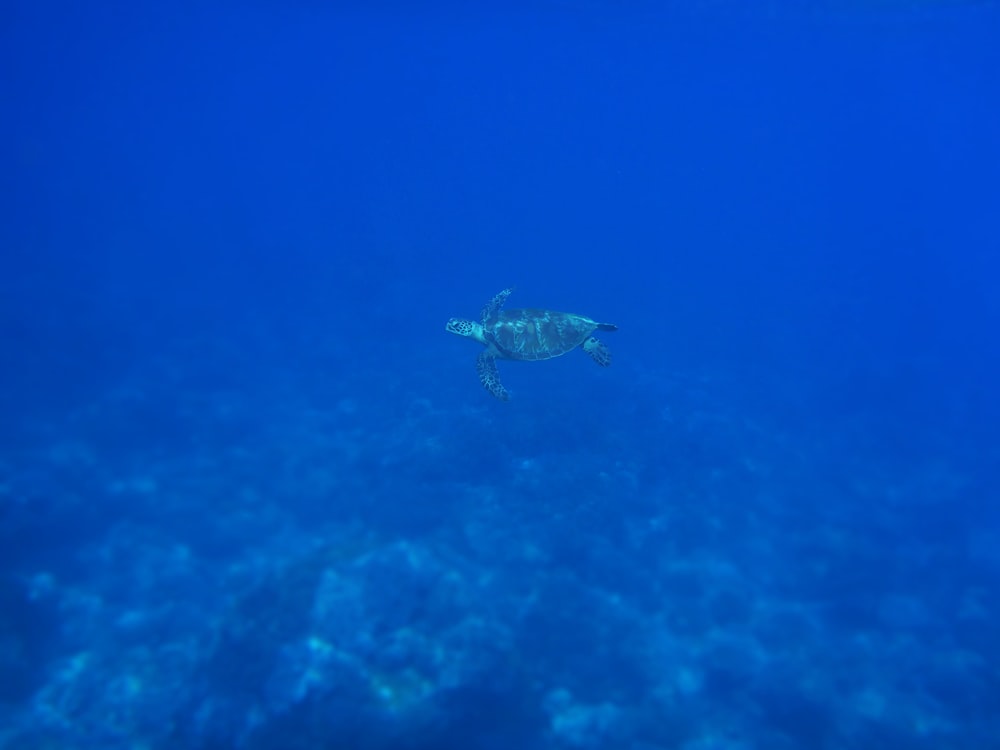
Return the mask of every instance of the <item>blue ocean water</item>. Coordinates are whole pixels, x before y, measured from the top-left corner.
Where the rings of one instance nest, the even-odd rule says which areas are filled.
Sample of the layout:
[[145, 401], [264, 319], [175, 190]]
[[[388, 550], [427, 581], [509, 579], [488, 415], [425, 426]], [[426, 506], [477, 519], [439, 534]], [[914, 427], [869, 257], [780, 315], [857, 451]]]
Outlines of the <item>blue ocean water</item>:
[[[1000, 395], [1000, 301], [1000, 10], [994, 2], [858, 0], [675, 3], [554, 2], [484, 6], [271, 2], [82, 4], [15, 0], [0, 10], [0, 331], [0, 748], [539, 750], [1000, 749]], [[615, 359], [602, 369], [580, 350], [543, 362], [495, 361], [511, 400], [501, 403], [479, 385], [476, 360], [484, 346], [444, 331], [451, 316], [480, 322], [482, 305], [509, 286], [507, 307], [567, 311], [619, 326], [598, 334]]]

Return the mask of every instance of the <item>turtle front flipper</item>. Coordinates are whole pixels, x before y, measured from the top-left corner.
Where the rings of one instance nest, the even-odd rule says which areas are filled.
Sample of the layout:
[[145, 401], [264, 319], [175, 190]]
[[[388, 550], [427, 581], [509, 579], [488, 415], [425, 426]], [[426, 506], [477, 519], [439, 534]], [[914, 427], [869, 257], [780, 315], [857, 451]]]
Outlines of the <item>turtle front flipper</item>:
[[481, 323], [486, 326], [495, 319], [506, 300], [513, 291], [510, 287], [503, 290], [491, 299], [483, 308], [481, 312]]
[[594, 337], [590, 337], [583, 345], [584, 350], [590, 355], [597, 364], [603, 367], [608, 367], [611, 363], [611, 353], [607, 346]]
[[481, 383], [492, 395], [502, 401], [507, 401], [509, 398], [509, 393], [500, 382], [495, 357], [488, 351], [484, 351], [477, 357], [477, 371]]

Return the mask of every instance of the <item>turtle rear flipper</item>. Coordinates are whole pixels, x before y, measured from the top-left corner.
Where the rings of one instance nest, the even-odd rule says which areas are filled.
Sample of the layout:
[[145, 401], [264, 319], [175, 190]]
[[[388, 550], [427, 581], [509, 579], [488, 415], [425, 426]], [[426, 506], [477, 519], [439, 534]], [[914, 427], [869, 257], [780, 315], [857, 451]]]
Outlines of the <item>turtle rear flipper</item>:
[[500, 400], [505, 401], [509, 400], [509, 394], [500, 381], [495, 358], [488, 350], [481, 353], [477, 359], [477, 371], [481, 383], [491, 394]]
[[597, 364], [603, 367], [608, 367], [611, 363], [611, 353], [607, 346], [594, 337], [590, 337], [583, 345], [584, 350], [590, 355]]

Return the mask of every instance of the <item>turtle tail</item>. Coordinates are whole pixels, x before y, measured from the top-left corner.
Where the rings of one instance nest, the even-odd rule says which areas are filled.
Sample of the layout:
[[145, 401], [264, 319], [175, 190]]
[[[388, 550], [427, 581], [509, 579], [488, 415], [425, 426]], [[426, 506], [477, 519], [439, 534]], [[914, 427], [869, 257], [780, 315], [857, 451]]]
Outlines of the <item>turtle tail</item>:
[[613, 324], [605, 323], [598, 323], [596, 327], [597, 330], [606, 331], [614, 331], [618, 330], [618, 326]]

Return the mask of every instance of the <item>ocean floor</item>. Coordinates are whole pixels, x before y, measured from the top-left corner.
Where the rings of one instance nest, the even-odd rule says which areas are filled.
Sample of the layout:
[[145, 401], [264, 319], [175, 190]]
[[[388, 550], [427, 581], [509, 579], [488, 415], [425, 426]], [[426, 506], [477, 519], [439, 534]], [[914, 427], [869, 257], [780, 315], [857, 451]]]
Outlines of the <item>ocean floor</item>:
[[569, 358], [511, 373], [515, 400], [501, 405], [479, 389], [467, 350], [450, 361], [411, 362], [413, 371], [303, 366], [268, 371], [213, 343], [193, 344], [118, 375], [69, 414], [29, 419], [0, 462], [3, 574], [0, 580], [0, 747], [10, 750], [56, 748], [282, 748], [557, 750], [620, 748], [627, 750], [978, 750], [1000, 746], [1000, 534], [956, 518], [947, 510], [977, 489], [967, 466], [925, 448], [918, 462], [887, 449], [888, 433], [860, 415], [822, 418], [779, 409], [748, 380], [716, 372], [646, 373], [622, 363], [602, 372]]

